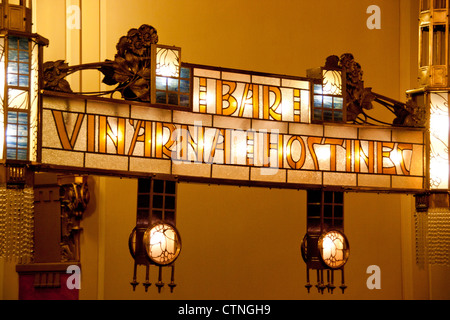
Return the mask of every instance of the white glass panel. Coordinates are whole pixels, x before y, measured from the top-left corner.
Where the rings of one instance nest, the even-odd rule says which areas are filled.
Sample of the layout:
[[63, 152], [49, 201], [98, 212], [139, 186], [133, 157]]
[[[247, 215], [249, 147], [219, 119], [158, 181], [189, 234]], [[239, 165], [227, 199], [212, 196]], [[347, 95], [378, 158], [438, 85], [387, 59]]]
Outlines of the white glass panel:
[[156, 75], [167, 77], [179, 77], [180, 69], [180, 51], [176, 49], [159, 47], [156, 50]]
[[341, 73], [340, 71], [332, 70], [324, 70], [323, 73], [323, 94], [338, 95], [342, 95], [342, 80]]
[[8, 107], [11, 108], [17, 109], [28, 110], [29, 105], [28, 107], [29, 96], [28, 91], [13, 89], [9, 89], [8, 92]]
[[38, 132], [38, 111], [39, 79], [38, 68], [39, 64], [38, 57], [38, 45], [33, 42], [31, 62], [30, 93], [30, 136], [29, 161], [37, 161]]
[[0, 159], [3, 159], [4, 141], [4, 104], [4, 94], [5, 74], [5, 69], [4, 42], [4, 38], [0, 38]]
[[448, 176], [449, 178], [449, 155], [448, 151], [449, 139], [449, 121], [448, 98], [448, 93], [431, 93], [430, 116], [430, 185], [431, 189], [448, 189], [449, 185]]

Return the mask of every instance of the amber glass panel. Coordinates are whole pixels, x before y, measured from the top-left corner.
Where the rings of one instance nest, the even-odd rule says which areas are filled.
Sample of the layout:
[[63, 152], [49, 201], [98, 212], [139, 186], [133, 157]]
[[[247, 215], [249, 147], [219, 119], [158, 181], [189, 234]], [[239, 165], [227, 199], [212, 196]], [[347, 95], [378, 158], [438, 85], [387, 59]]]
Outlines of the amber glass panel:
[[428, 66], [429, 64], [429, 29], [428, 27], [424, 27], [423, 29], [422, 27], [421, 42], [421, 56], [420, 65], [423, 66]]
[[445, 53], [446, 47], [445, 26], [443, 25], [435, 25], [433, 29], [433, 65], [445, 65]]

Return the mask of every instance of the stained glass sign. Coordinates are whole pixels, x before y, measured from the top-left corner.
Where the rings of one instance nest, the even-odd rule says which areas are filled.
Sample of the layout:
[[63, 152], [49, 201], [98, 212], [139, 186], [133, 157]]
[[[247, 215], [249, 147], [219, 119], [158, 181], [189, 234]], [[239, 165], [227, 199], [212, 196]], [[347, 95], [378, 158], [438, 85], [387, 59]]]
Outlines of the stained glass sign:
[[213, 114], [156, 108], [143, 105], [131, 105], [120, 101], [112, 102], [44, 96], [43, 114], [42, 163], [63, 166], [123, 172], [169, 174], [195, 179], [224, 180], [240, 182], [263, 183], [298, 186], [303, 185], [324, 185], [345, 186], [350, 188], [386, 190], [398, 189], [405, 190], [420, 190], [424, 188], [424, 134], [422, 130], [389, 127], [379, 128], [352, 125], [299, 123]]

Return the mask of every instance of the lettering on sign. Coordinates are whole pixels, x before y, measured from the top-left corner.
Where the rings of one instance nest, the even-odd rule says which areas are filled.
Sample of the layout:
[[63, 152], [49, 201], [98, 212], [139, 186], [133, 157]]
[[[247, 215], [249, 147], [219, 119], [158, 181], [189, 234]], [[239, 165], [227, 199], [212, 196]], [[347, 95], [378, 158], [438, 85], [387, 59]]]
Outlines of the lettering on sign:
[[277, 130], [238, 129], [207, 127], [199, 123], [192, 125], [173, 123], [80, 113], [68, 113], [58, 110], [51, 110], [51, 116], [44, 119], [46, 126], [55, 128], [59, 142], [51, 148], [73, 151], [124, 156], [163, 159], [199, 163], [264, 167], [283, 169], [398, 175], [409, 176], [415, 144], [395, 142], [379, 141], [281, 133]]

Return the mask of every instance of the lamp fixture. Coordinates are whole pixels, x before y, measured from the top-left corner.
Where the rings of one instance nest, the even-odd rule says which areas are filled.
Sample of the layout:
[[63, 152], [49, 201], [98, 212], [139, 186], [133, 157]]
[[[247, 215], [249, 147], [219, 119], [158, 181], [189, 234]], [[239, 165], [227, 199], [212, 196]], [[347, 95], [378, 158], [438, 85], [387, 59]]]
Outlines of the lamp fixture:
[[129, 246], [130, 252], [135, 262], [133, 280], [131, 283], [134, 291], [139, 283], [137, 281], [137, 265], [143, 265], [146, 269], [146, 278], [143, 284], [146, 292], [151, 285], [149, 279], [150, 265], [158, 267], [158, 281], [155, 285], [160, 293], [164, 285], [162, 278], [163, 267], [167, 267], [171, 268], [171, 281], [168, 285], [172, 293], [176, 285], [174, 282], [174, 264], [181, 252], [181, 237], [175, 225], [176, 197], [176, 181], [173, 179], [139, 178], [138, 183], [137, 220], [136, 225], [129, 237]]
[[[344, 280], [344, 265], [346, 264], [350, 254], [349, 243], [343, 231], [343, 192], [338, 191], [321, 190], [308, 190], [307, 197], [307, 232], [301, 244], [301, 251], [302, 257], [307, 267], [307, 283], [305, 286], [309, 293], [312, 286], [310, 282], [310, 270], [316, 270], [317, 274], [317, 282], [316, 287], [319, 293], [324, 293], [326, 288], [331, 294], [335, 288], [334, 281], [335, 272], [340, 272], [341, 276], [341, 285], [339, 286], [343, 294], [346, 287]], [[323, 273], [326, 272], [326, 280]]]

